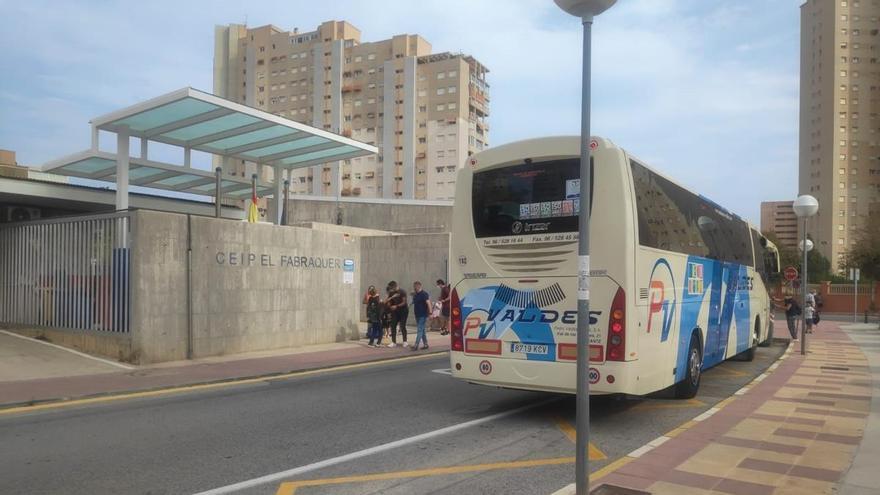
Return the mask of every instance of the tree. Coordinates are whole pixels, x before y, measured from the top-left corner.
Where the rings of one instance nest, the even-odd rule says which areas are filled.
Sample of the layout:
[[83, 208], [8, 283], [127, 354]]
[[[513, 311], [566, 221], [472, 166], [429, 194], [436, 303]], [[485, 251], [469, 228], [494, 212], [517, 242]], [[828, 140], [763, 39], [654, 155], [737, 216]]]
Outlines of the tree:
[[780, 261], [780, 270], [784, 270], [787, 266], [800, 267], [801, 263], [796, 250], [783, 246], [774, 232], [762, 232], [762, 235], [775, 245], [779, 253]]
[[[835, 278], [831, 272], [831, 262], [817, 249], [815, 248], [808, 252], [807, 259], [808, 277], [810, 281], [817, 281], [832, 280]], [[762, 235], [775, 244], [779, 252], [780, 260], [780, 270], [784, 270], [787, 266], [792, 266], [802, 272], [802, 254], [798, 249], [782, 246], [774, 232], [763, 232]]]
[[847, 268], [856, 267], [860, 269], [861, 278], [865, 279], [880, 280], [880, 214], [874, 214], [867, 217], [861, 229], [857, 231], [854, 237], [855, 241], [844, 258], [843, 264], [842, 268]]

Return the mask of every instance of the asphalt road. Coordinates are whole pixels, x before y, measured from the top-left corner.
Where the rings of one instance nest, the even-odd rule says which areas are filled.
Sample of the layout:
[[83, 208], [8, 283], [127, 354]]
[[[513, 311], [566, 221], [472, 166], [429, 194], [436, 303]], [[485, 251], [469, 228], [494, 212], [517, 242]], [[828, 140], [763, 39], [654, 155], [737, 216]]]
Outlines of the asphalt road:
[[[293, 493], [300, 494], [349, 493], [413, 494], [418, 493], [549, 493], [573, 481], [574, 443], [569, 436], [574, 419], [574, 400], [570, 397], [487, 388], [459, 382], [442, 372], [449, 366], [445, 355], [225, 388], [10, 415], [0, 415], [0, 494], [92, 494], [111, 493], [175, 494], [196, 493], [257, 479], [230, 493]], [[660, 394], [653, 398], [594, 398], [591, 409], [594, 451], [591, 469], [595, 471], [699, 414], [730, 395], [769, 366], [785, 348], [780, 344], [760, 349], [754, 362], [730, 361], [705, 373], [700, 395], [693, 401], [675, 401]], [[260, 477], [301, 468], [260, 482]]]

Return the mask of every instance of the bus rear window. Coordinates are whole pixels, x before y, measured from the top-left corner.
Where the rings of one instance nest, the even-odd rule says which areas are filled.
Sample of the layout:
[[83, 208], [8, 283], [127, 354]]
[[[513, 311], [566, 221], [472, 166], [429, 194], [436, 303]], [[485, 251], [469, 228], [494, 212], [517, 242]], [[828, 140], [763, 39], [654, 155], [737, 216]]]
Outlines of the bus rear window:
[[577, 232], [579, 207], [579, 158], [510, 166], [474, 173], [472, 195], [473, 219], [476, 238], [520, 235]]

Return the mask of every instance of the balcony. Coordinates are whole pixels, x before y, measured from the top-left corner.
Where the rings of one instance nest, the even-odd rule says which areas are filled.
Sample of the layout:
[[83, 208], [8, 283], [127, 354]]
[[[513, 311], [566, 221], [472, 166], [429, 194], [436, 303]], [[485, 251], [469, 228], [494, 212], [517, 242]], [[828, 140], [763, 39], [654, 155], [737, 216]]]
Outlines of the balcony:
[[353, 83], [351, 84], [347, 84], [342, 86], [341, 91], [343, 93], [356, 92], [360, 92], [362, 89], [362, 84]]

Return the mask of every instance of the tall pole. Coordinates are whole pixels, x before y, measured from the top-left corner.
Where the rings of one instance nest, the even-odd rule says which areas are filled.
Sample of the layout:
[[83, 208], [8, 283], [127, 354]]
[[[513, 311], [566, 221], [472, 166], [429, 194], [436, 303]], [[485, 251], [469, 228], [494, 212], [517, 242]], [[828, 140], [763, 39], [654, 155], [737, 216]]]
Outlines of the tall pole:
[[579, 195], [578, 276], [577, 358], [576, 425], [576, 495], [587, 495], [589, 491], [589, 392], [589, 314], [590, 280], [589, 232], [590, 224], [590, 182], [591, 178], [590, 151], [591, 41], [592, 16], [583, 16], [582, 104], [581, 124], [580, 189]]
[[807, 233], [807, 218], [805, 217], [803, 221], [803, 232], [802, 247], [803, 253], [803, 273], [802, 294], [803, 298], [802, 313], [801, 344], [801, 355], [806, 355], [806, 320], [808, 273], [807, 262], [808, 264]]
[[856, 323], [857, 321], [858, 310], [857, 306], [858, 300], [858, 269], [852, 269], [854, 284], [854, 317], [853, 322]]

